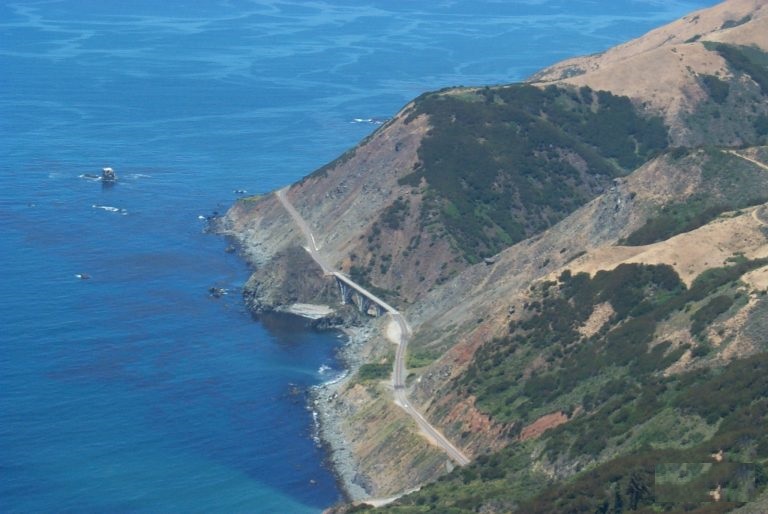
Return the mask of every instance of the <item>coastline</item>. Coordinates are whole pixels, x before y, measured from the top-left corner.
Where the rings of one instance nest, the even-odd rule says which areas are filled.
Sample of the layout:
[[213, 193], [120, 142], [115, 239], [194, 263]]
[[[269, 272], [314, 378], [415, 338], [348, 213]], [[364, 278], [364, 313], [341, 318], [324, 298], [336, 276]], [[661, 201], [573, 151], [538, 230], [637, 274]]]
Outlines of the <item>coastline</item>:
[[[343, 422], [351, 413], [342, 413], [336, 399], [363, 363], [361, 356], [363, 348], [378, 329], [370, 324], [356, 325], [345, 315], [329, 305], [296, 302], [278, 307], [256, 309], [246, 298], [245, 307], [269, 329], [269, 318], [285, 316], [298, 318], [307, 322], [306, 330], [332, 330], [343, 334], [343, 340], [337, 350], [337, 356], [343, 368], [342, 374], [338, 377], [311, 387], [307, 391], [307, 407], [312, 413], [316, 441], [325, 451], [324, 463], [335, 477], [338, 486], [346, 501], [354, 502], [367, 499], [371, 496], [364, 484], [365, 478], [360, 474], [357, 459], [352, 452], [343, 428]], [[266, 261], [264, 250], [245, 243], [224, 227], [219, 218], [214, 231], [226, 237], [232, 244], [237, 245], [241, 258], [252, 265]]]
[[363, 362], [359, 356], [362, 348], [372, 336], [376, 328], [371, 326], [355, 327], [347, 327], [341, 329], [347, 339], [339, 349], [339, 357], [345, 368], [345, 373], [339, 378], [326, 382], [314, 387], [310, 390], [310, 400], [316, 423], [316, 428], [321, 442], [327, 453], [326, 458], [331, 469], [336, 476], [340, 487], [347, 500], [352, 501], [364, 500], [370, 497], [365, 485], [365, 479], [359, 472], [357, 461], [350, 448], [343, 427], [343, 421], [348, 413], [342, 412], [336, 400], [339, 393], [349, 382]]
[[341, 404], [337, 401], [339, 394], [354, 376], [364, 360], [361, 356], [364, 347], [379, 329], [369, 323], [361, 326], [353, 325], [348, 322], [318, 327], [317, 322], [330, 318], [316, 316], [312, 309], [283, 309], [269, 311], [256, 315], [269, 331], [270, 321], [292, 318], [306, 322], [306, 330], [336, 331], [341, 335], [342, 341], [336, 351], [338, 359], [342, 366], [342, 372], [340, 376], [310, 387], [306, 391], [306, 408], [312, 413], [313, 423], [313, 439], [325, 450], [324, 463], [334, 476], [345, 501], [355, 502], [367, 499], [371, 496], [366, 488], [364, 477], [360, 474], [356, 458], [351, 450], [343, 427], [345, 418], [354, 413], [344, 411]]

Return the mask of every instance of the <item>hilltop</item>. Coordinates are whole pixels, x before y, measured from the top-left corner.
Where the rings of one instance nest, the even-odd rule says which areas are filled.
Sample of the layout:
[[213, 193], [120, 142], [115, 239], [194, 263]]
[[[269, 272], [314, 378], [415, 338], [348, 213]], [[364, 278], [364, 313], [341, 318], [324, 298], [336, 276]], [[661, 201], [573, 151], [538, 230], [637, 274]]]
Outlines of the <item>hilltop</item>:
[[[388, 374], [395, 349], [384, 337], [385, 320], [369, 321], [381, 330], [356, 351], [366, 361], [324, 406], [341, 420], [336, 427], [355, 456], [357, 468], [345, 478], [373, 496], [387, 496], [441, 478], [389, 507], [399, 512], [441, 511], [606, 512], [620, 502], [630, 511], [672, 507], [691, 500], [693, 512], [726, 512], [764, 493], [768, 417], [766, 359], [768, 335], [768, 6], [758, 0], [728, 0], [601, 54], [569, 60], [538, 72], [525, 83], [481, 88], [451, 88], [421, 95], [357, 147], [288, 188], [286, 196], [312, 228], [322, 258], [399, 307], [412, 326], [407, 387], [412, 403], [475, 462], [456, 470], [394, 403]], [[240, 200], [222, 221], [223, 230], [239, 238], [256, 271], [247, 286], [249, 305], [259, 313], [301, 302], [339, 303], [334, 285], [303, 251], [304, 238], [273, 194]], [[681, 495], [677, 482], [662, 490], [669, 503], [651, 493], [657, 464], [730, 462], [729, 466], [693, 470], [671, 468], [664, 473], [688, 474], [698, 497]], [[712, 491], [719, 491], [721, 502], [697, 504]]]

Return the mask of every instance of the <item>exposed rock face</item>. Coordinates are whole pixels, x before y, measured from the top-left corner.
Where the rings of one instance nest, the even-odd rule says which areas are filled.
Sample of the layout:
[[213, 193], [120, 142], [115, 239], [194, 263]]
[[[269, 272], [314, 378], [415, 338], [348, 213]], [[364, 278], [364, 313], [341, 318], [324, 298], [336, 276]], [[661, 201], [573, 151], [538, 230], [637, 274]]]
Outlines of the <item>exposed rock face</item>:
[[[449, 242], [420, 234], [421, 221], [418, 217], [422, 196], [420, 190], [399, 184], [398, 180], [412, 171], [418, 159], [417, 149], [429, 126], [425, 117], [407, 120], [408, 107], [358, 146], [332, 163], [293, 185], [285, 194], [290, 202], [297, 207], [317, 238], [316, 243], [326, 260], [337, 269], [354, 274], [354, 268], [366, 269], [369, 282], [381, 289], [391, 291], [400, 302], [411, 302], [431, 287], [435, 281], [464, 266], [460, 259], [455, 259]], [[232, 235], [242, 242], [250, 261], [258, 267], [266, 264], [276, 253], [291, 245], [302, 246], [301, 236], [292, 226], [291, 220], [272, 196], [241, 199], [227, 214], [223, 224], [224, 232]], [[393, 229], [384, 226], [383, 215], [397, 200], [409, 214], [402, 217], [402, 226]]]
[[[431, 129], [428, 116], [413, 117], [411, 104], [353, 150], [294, 185], [285, 194], [310, 225], [322, 256], [335, 268], [363, 276], [403, 310], [414, 331], [410, 345], [415, 371], [408, 383], [411, 402], [465, 452], [473, 457], [542, 435], [546, 429], [571, 421], [575, 412], [549, 411], [532, 424], [496, 420], [477, 406], [475, 397], [457, 386], [482, 344], [508, 334], [510, 322], [522, 320], [527, 303], [540, 298], [530, 285], [556, 279], [564, 270], [591, 274], [625, 263], [670, 264], [688, 286], [702, 272], [721, 265], [736, 254], [746, 258], [768, 257], [766, 209], [755, 205], [709, 221], [700, 226], [649, 245], [627, 247], [618, 244], [667, 206], [710, 199], [727, 202], [716, 193], [748, 175], [755, 191], [768, 191], [768, 182], [758, 178], [768, 160], [766, 138], [754, 121], [768, 114], [768, 103], [757, 82], [735, 69], [705, 42], [751, 45], [768, 52], [768, 6], [762, 0], [733, 0], [699, 12], [600, 55], [569, 60], [537, 73], [530, 81], [539, 86], [588, 87], [630, 97], [640, 110], [663, 115], [674, 147], [751, 145], [734, 155], [703, 150], [670, 151], [657, 156], [603, 190], [562, 221], [474, 266], [459, 258], [449, 239], [435, 237], [422, 209], [429, 188], [402, 184], [401, 180], [419, 166], [419, 147]], [[434, 478], [447, 470], [445, 456], [416, 432], [415, 424], [393, 403], [389, 381], [358, 381], [353, 378], [325, 408], [334, 411], [345, 443], [358, 458], [356, 483], [373, 496], [388, 496]], [[333, 304], [338, 302], [334, 281], [324, 276], [302, 247], [307, 243], [274, 195], [238, 200], [222, 221], [222, 231], [238, 238], [256, 271], [246, 286], [247, 305], [257, 313], [299, 302]], [[766, 299], [759, 292], [768, 289], [768, 272], [765, 266], [744, 276], [746, 301], [733, 316], [717, 321], [703, 336], [724, 361], [765, 349]], [[615, 315], [609, 304], [596, 309], [582, 329], [586, 338], [598, 333]], [[370, 362], [379, 362], [395, 351], [380, 337], [357, 349]], [[659, 335], [695, 346], [691, 334], [670, 322]], [[579, 464], [562, 462], [542, 464], [553, 477], [573, 473]], [[666, 371], [673, 374], [700, 365], [690, 351]], [[728, 85], [726, 96], [716, 101], [704, 78], [715, 77]], [[544, 362], [535, 362], [528, 374]]]
[[254, 267], [259, 268], [268, 264], [275, 254], [289, 247], [296, 247], [301, 248], [304, 243], [303, 238], [298, 228], [294, 226], [288, 212], [284, 210], [274, 195], [267, 195], [259, 197], [250, 197], [238, 200], [222, 219], [218, 220], [218, 231], [223, 234], [229, 235], [237, 239], [241, 244], [245, 257]]
[[554, 428], [568, 421], [568, 416], [562, 412], [557, 412], [545, 415], [529, 425], [523, 428], [520, 435], [520, 440], [525, 441], [539, 436], [549, 429]]
[[292, 246], [279, 252], [273, 256], [269, 265], [259, 267], [252, 275], [244, 287], [244, 294], [247, 305], [251, 311], [257, 314], [274, 311], [291, 304], [304, 302], [313, 303], [339, 303], [338, 293], [335, 288], [335, 282], [332, 278], [326, 277], [303, 248]]

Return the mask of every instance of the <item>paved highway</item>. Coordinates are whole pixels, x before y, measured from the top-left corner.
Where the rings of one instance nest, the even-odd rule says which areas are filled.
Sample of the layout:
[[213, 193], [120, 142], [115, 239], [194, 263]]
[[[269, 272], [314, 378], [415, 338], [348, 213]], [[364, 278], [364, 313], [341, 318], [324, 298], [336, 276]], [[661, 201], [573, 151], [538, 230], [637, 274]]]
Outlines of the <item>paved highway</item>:
[[305, 236], [307, 243], [306, 249], [313, 259], [322, 269], [325, 274], [331, 274], [332, 270], [319, 255], [319, 250], [316, 244], [315, 239], [306, 222], [296, 210], [293, 206], [285, 197], [285, 192], [289, 187], [289, 185], [275, 192], [277, 198], [289, 214]]
[[408, 339], [410, 335], [410, 328], [402, 314], [396, 312], [393, 317], [400, 327], [401, 333], [401, 339], [396, 352], [393, 377], [394, 395], [396, 401], [414, 420], [423, 432], [448, 454], [451, 459], [462, 466], [469, 464], [470, 460], [439, 431], [426, 420], [419, 411], [414, 408], [408, 400], [405, 385], [405, 361]]
[[307, 241], [306, 249], [326, 274], [332, 274], [385, 308], [394, 321], [400, 326], [400, 341], [396, 352], [393, 375], [394, 399], [414, 420], [422, 432], [437, 445], [453, 460], [460, 465], [466, 465], [471, 461], [439, 431], [428, 422], [410, 403], [407, 397], [405, 382], [406, 375], [405, 362], [408, 341], [411, 334], [411, 329], [403, 315], [395, 309], [340, 272], [334, 270], [326, 264], [320, 255], [313, 235], [308, 225], [285, 196], [286, 187], [275, 192], [276, 197], [291, 216], [304, 235]]

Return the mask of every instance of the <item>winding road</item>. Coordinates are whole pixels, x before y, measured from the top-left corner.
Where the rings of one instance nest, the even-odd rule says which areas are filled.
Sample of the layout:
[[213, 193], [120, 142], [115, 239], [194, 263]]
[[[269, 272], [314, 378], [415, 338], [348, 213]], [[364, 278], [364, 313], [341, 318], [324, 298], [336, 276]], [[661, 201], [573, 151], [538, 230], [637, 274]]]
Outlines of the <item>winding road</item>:
[[386, 309], [394, 322], [398, 324], [400, 331], [400, 340], [396, 351], [393, 374], [394, 401], [414, 420], [419, 428], [427, 438], [443, 450], [453, 461], [462, 466], [469, 464], [470, 459], [448, 440], [442, 433], [429, 423], [419, 411], [409, 402], [405, 385], [406, 374], [405, 361], [408, 341], [411, 334], [411, 329], [403, 315], [393, 307], [380, 300], [361, 286], [353, 282], [350, 278], [328, 265], [320, 254], [314, 236], [306, 222], [285, 196], [286, 187], [275, 192], [276, 197], [292, 218], [306, 238], [307, 244], [305, 248], [312, 258], [322, 269], [325, 274], [332, 275], [341, 278], [346, 282], [365, 294], [370, 298], [376, 299], [378, 303]]

